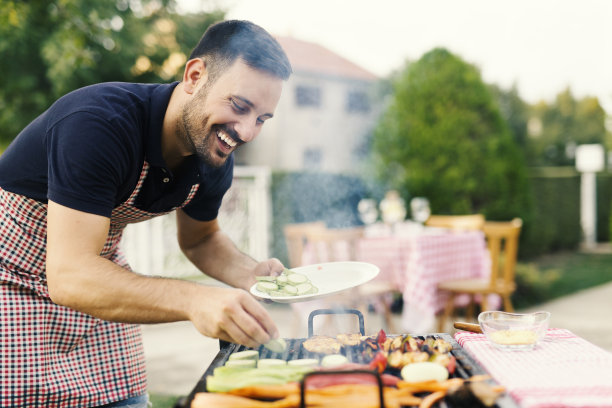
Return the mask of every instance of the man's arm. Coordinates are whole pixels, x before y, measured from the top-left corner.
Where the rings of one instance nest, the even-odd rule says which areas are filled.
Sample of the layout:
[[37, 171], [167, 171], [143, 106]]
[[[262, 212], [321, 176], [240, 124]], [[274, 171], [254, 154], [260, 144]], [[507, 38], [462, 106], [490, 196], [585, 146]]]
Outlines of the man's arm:
[[54, 302], [105, 320], [129, 323], [152, 323], [190, 320], [202, 334], [254, 347], [278, 335], [277, 328], [267, 312], [249, 293], [238, 289], [210, 287], [182, 280], [142, 276], [125, 269], [100, 256], [110, 225], [108, 218], [71, 209], [50, 201], [48, 207], [47, 258], [46, 272], [50, 296]]
[[225, 233], [221, 231], [216, 220], [204, 222], [198, 221], [190, 217], [183, 210], [177, 210], [177, 225], [179, 245], [187, 258], [203, 272], [212, 277], [226, 283], [231, 286], [248, 290], [256, 282], [255, 275], [271, 275], [280, 274], [283, 269], [283, 265], [278, 259], [274, 258], [258, 263], [250, 257], [239, 250]]

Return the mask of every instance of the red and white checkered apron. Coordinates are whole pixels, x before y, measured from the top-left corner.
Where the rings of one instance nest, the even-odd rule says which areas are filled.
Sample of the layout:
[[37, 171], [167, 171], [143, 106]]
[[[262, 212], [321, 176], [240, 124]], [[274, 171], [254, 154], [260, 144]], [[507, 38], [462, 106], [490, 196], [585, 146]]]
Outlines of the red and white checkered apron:
[[[146, 377], [140, 327], [136, 325], [108, 322], [53, 303], [49, 297], [45, 274], [47, 205], [32, 199], [0, 189], [0, 407], [94, 407], [146, 393]], [[166, 213], [148, 213], [134, 207], [134, 201], [148, 172], [148, 165], [145, 161], [137, 186], [127, 201], [112, 211], [109, 234], [100, 255], [129, 270], [128, 265], [119, 248], [119, 243], [126, 224], [147, 220]], [[185, 201], [180, 207], [184, 206], [194, 197], [199, 185], [194, 185]]]

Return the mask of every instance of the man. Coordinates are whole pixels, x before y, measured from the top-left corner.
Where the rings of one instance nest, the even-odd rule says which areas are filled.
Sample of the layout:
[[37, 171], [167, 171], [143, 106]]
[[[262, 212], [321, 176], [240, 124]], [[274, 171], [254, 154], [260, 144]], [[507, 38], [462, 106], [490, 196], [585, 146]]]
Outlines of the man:
[[[254, 347], [278, 336], [278, 330], [267, 312], [247, 291], [257, 275], [278, 274], [284, 266], [275, 258], [259, 263], [239, 251], [220, 230], [216, 218], [222, 197], [232, 182], [233, 150], [257, 137], [264, 122], [272, 117], [291, 67], [279, 44], [263, 29], [246, 21], [226, 21], [209, 27], [186, 64], [182, 82], [170, 84], [105, 83], [82, 88], [63, 97], [25, 128], [0, 158], [0, 406], [37, 407], [147, 406], [143, 352], [138, 324], [190, 320], [202, 334]], [[210, 287], [191, 282], [139, 275], [130, 271], [117, 246], [127, 223], [142, 221], [176, 209], [179, 245], [188, 258], [203, 272], [235, 288]]]

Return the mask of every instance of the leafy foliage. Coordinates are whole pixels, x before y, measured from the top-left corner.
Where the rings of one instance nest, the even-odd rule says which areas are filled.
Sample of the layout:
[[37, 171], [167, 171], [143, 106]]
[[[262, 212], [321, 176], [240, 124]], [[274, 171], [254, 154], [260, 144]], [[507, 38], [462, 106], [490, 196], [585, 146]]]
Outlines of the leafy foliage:
[[429, 198], [433, 213], [468, 213], [481, 212], [490, 219], [506, 219], [516, 216], [528, 218], [530, 205], [524, 159], [499, 111], [489, 88], [483, 83], [479, 71], [445, 49], [438, 48], [424, 55], [419, 61], [407, 66], [394, 82], [394, 97], [376, 129], [373, 144], [379, 177], [391, 187], [400, 190], [404, 197], [421, 196]]
[[7, 143], [28, 123], [60, 96], [79, 87], [104, 81], [166, 82], [177, 78], [189, 53], [209, 25], [223, 18], [223, 11], [182, 16], [175, 13], [175, 0], [68, 0], [38, 1], [0, 0], [0, 70], [3, 74], [0, 78], [0, 142]]
[[606, 144], [607, 135], [605, 125], [606, 114], [596, 97], [587, 97], [577, 100], [569, 88], [558, 94], [556, 100], [552, 103], [542, 102], [534, 106], [531, 120], [532, 126], [531, 137], [529, 141], [529, 156], [531, 165], [544, 166], [574, 166], [574, 150], [577, 145], [594, 143], [599, 144]]

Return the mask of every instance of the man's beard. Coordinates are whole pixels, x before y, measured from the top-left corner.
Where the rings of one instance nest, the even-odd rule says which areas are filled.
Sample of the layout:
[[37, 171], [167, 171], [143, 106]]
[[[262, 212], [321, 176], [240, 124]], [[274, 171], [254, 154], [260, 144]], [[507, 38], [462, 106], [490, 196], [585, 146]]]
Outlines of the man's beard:
[[[217, 154], [222, 160], [213, 156], [211, 149], [215, 149], [216, 129], [213, 127], [208, 128], [208, 118], [205, 113], [201, 113], [207, 98], [208, 90], [205, 85], [195, 96], [194, 99], [186, 103], [182, 112], [182, 120], [177, 126], [177, 131], [181, 143], [191, 152], [197, 156], [200, 160], [213, 167], [222, 167], [228, 156], [219, 150]], [[207, 132], [205, 136], [200, 136], [203, 132]]]

